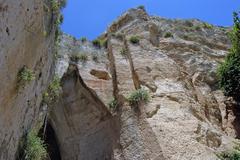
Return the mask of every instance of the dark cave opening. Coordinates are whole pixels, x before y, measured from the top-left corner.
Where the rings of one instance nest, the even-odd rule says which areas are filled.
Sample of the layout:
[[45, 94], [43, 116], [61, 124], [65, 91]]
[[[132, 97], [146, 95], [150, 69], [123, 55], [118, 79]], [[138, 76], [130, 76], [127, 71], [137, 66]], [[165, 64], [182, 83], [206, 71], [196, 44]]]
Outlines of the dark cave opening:
[[[42, 136], [47, 147], [48, 157], [49, 160], [61, 160], [60, 149], [59, 151], [58, 143], [56, 137], [55, 132], [50, 123], [48, 121], [45, 127], [45, 124], [40, 131], [40, 133], [39, 131], [41, 138]], [[44, 132], [45, 129], [45, 134]]]
[[[49, 122], [45, 122], [48, 124], [44, 124], [39, 131], [37, 136], [41, 138], [46, 146], [47, 152], [47, 156], [46, 160], [61, 160], [61, 156], [60, 152], [59, 147], [55, 133], [55, 132], [50, 123]], [[18, 145], [18, 149], [16, 153], [15, 159], [18, 160], [25, 160], [26, 158], [26, 152], [27, 138], [27, 134], [24, 134], [20, 140]]]

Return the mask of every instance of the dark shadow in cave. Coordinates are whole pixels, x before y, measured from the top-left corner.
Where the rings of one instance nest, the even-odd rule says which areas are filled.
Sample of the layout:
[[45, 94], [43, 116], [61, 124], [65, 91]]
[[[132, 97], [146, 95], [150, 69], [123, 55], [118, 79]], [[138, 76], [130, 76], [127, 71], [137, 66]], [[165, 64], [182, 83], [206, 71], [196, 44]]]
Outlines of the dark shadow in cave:
[[[60, 149], [59, 151], [58, 143], [56, 137], [55, 132], [50, 123], [48, 122], [47, 121], [47, 125], [42, 127], [39, 133], [40, 133], [41, 138], [42, 137], [44, 137], [44, 141], [47, 147], [47, 149], [48, 155], [50, 160], [61, 160]], [[45, 132], [44, 136], [43, 136], [44, 128], [45, 126], [46, 128], [45, 127]]]

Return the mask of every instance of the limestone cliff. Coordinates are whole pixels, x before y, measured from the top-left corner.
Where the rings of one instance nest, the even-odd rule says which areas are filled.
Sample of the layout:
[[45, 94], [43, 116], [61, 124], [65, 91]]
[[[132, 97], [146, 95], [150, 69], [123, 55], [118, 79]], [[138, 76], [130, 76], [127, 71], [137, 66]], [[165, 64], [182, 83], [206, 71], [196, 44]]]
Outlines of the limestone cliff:
[[[48, 85], [54, 73], [52, 69], [54, 52], [55, 38], [54, 16], [50, 9], [47, 13], [46, 8], [52, 8], [49, 1], [29, 0], [0, 0], [0, 71], [0, 129], [0, 160], [12, 160], [16, 158], [17, 150], [22, 137], [34, 126], [40, 118], [40, 113], [43, 109], [41, 107], [42, 94]], [[20, 72], [24, 67], [32, 74], [32, 79], [20, 86]]]
[[[155, 160], [214, 160], [218, 159], [215, 153], [232, 147], [239, 135], [239, 122], [235, 114], [234, 103], [221, 92], [217, 85], [216, 70], [218, 65], [226, 55], [230, 47], [230, 42], [227, 36], [230, 28], [214, 26], [196, 19], [188, 20], [179, 20], [167, 19], [148, 15], [143, 8], [130, 9], [118, 18], [99, 38], [99, 45], [83, 39], [79, 40], [65, 34], [61, 36], [55, 66], [53, 58], [55, 42], [55, 29], [54, 21], [55, 17], [51, 10], [49, 1], [0, 0], [0, 66], [0, 106], [0, 160], [12, 160], [17, 158], [17, 152], [21, 138], [31, 130], [36, 125], [38, 121], [43, 122], [43, 118], [47, 114], [47, 124], [43, 128], [50, 158], [58, 160]], [[48, 114], [42, 102], [42, 96], [54, 74], [61, 78], [61, 93], [57, 101], [48, 106]], [[141, 88], [147, 91], [151, 97], [149, 102], [129, 103], [128, 95]], [[35, 76], [20, 87], [19, 75], [25, 67]]]
[[[217, 160], [216, 152], [230, 148], [234, 139], [238, 134], [233, 121], [234, 117], [229, 109], [226, 99], [217, 86], [216, 69], [227, 53], [230, 47], [230, 42], [227, 37], [228, 28], [213, 26], [199, 20], [172, 20], [148, 15], [143, 8], [131, 9], [118, 18], [108, 29], [106, 33], [99, 37], [102, 41], [107, 40], [107, 46], [100, 48], [85, 40], [79, 40], [67, 35], [63, 35], [60, 46], [56, 71], [60, 77], [63, 76], [63, 95], [59, 103], [54, 106], [51, 122], [55, 129], [63, 159], [101, 159], [134, 160], [146, 159], [159, 160], [174, 160], [178, 159], [195, 160]], [[136, 106], [129, 105], [127, 98], [130, 93], [140, 88], [144, 88], [149, 91], [151, 98], [150, 103], [141, 103]], [[108, 107], [108, 103], [114, 98], [118, 102], [115, 110]], [[128, 40], [133, 36], [137, 36], [140, 41], [134, 44]], [[68, 68], [75, 68], [75, 74], [71, 74]], [[96, 118], [92, 118], [95, 114]]]

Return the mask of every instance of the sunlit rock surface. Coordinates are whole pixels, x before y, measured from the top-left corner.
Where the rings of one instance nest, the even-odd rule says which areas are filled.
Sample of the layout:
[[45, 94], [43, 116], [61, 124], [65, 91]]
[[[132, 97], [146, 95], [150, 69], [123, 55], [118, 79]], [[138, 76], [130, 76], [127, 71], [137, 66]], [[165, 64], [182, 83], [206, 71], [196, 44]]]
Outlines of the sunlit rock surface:
[[[121, 105], [117, 111], [112, 111], [110, 108], [112, 118], [116, 117], [116, 126], [112, 128], [115, 132], [111, 132], [111, 137], [115, 137], [114, 152], [113, 157], [106, 159], [113, 159], [120, 160], [127, 159], [131, 160], [148, 159], [160, 160], [164, 159], [169, 160], [183, 159], [190, 160], [213, 160], [217, 159], [215, 152], [227, 149], [232, 146], [235, 137], [238, 136], [234, 125], [232, 125], [234, 115], [227, 111], [226, 99], [217, 86], [216, 70], [218, 65], [227, 53], [230, 46], [230, 42], [227, 37], [228, 28], [213, 26], [208, 26], [203, 22], [199, 20], [172, 20], [158, 17], [150, 16], [142, 9], [131, 9], [118, 18], [108, 29], [108, 37], [105, 33], [100, 38], [104, 39], [108, 38], [108, 49], [94, 47], [90, 42], [82, 42], [64, 34], [60, 43], [58, 63], [56, 71], [61, 77], [66, 72], [70, 62], [77, 65], [80, 75], [87, 87], [95, 92], [98, 98], [108, 107], [108, 103], [117, 95], [122, 98]], [[137, 110], [133, 107], [129, 106], [125, 98], [133, 91], [139, 88], [138, 84], [149, 91], [151, 98], [150, 102], [146, 104], [140, 104]], [[89, 59], [84, 62], [80, 61], [76, 62], [71, 61], [71, 57], [76, 53], [85, 53]], [[128, 39], [133, 35], [138, 36], [140, 40], [139, 44], [132, 44]], [[127, 57], [121, 54], [121, 49], [128, 47]], [[172, 36], [165, 36], [169, 32]], [[77, 133], [75, 139], [80, 137]], [[62, 147], [68, 147], [61, 143]], [[82, 108], [80, 102], [78, 107]], [[92, 57], [97, 56], [97, 60]]]

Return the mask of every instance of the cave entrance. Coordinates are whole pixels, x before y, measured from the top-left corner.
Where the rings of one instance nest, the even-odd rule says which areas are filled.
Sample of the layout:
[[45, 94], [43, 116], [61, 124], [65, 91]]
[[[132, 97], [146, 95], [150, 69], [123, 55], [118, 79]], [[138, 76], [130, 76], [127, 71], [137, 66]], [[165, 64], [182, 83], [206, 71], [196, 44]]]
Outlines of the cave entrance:
[[[61, 160], [61, 157], [59, 147], [55, 133], [54, 129], [53, 128], [49, 122], [47, 122], [47, 124], [42, 127], [39, 133], [42, 134], [39, 136], [43, 137], [45, 143], [47, 147], [48, 156], [49, 160]], [[45, 134], [44, 132], [45, 129]]]

